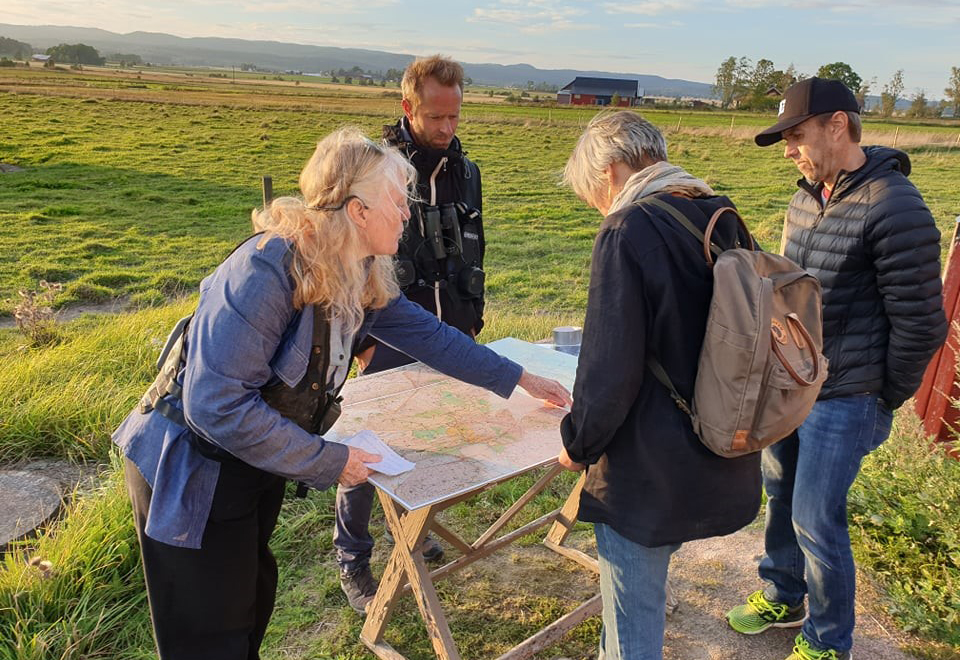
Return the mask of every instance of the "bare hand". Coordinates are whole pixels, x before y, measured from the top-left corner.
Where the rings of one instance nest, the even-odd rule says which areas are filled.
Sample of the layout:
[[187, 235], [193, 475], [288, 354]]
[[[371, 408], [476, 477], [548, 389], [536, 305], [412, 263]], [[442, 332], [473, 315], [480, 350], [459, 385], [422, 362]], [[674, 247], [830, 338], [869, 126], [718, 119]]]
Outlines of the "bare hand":
[[563, 385], [556, 381], [532, 374], [524, 370], [517, 384], [524, 389], [527, 393], [536, 398], [545, 400], [559, 407], [568, 407], [572, 405], [572, 398], [570, 394]]
[[364, 463], [374, 463], [383, 460], [380, 455], [371, 453], [351, 447], [347, 447], [349, 452], [347, 461], [338, 479], [338, 483], [348, 487], [355, 486], [365, 482], [372, 471]]
[[569, 456], [565, 447], [564, 447], [558, 456], [558, 461], [561, 466], [570, 471], [577, 472], [582, 471], [585, 466], [581, 463], [574, 462]]
[[375, 344], [356, 354], [355, 357], [358, 367], [358, 371], [362, 373], [369, 365], [372, 360], [377, 345]]

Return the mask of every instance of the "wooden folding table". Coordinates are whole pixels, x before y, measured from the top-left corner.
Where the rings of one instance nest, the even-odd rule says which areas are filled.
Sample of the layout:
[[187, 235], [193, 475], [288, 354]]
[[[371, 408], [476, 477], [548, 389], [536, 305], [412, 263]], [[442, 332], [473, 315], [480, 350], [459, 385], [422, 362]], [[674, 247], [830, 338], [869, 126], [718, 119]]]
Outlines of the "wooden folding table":
[[[413, 471], [392, 477], [376, 474], [369, 480], [375, 485], [395, 543], [375, 597], [368, 609], [360, 640], [377, 656], [388, 660], [405, 659], [383, 639], [390, 617], [401, 596], [412, 591], [438, 659], [458, 660], [460, 656], [435, 589], [434, 582], [546, 526], [550, 526], [543, 544], [596, 573], [597, 560], [563, 544], [575, 522], [583, 479], [582, 475], [561, 507], [507, 533], [500, 534], [513, 518], [564, 470], [555, 462], [561, 446], [558, 427], [564, 411], [544, 405], [518, 390], [506, 401], [484, 390], [457, 381], [417, 364], [349, 381], [344, 390], [344, 412], [332, 431], [334, 437], [346, 437], [366, 428], [374, 431], [397, 452], [418, 465]], [[546, 466], [546, 472], [471, 544], [436, 520], [437, 513], [499, 484]], [[572, 388], [577, 358], [516, 339], [503, 339], [487, 346], [523, 365], [528, 371], [556, 379]], [[599, 593], [501, 656], [500, 660], [527, 658], [556, 642], [563, 634], [602, 609]], [[431, 572], [418, 550], [427, 532], [432, 531], [460, 552], [460, 556]]]

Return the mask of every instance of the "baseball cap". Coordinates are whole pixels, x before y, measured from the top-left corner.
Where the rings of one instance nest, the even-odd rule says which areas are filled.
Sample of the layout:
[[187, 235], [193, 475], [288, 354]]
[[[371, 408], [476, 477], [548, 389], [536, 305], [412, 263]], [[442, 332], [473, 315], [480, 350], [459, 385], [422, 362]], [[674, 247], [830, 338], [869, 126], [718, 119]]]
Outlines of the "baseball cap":
[[861, 112], [858, 103], [852, 91], [842, 81], [812, 77], [796, 83], [788, 88], [779, 107], [778, 122], [755, 136], [755, 143], [762, 147], [774, 144], [782, 139], [782, 132], [799, 124], [811, 117], [821, 114], [842, 111]]

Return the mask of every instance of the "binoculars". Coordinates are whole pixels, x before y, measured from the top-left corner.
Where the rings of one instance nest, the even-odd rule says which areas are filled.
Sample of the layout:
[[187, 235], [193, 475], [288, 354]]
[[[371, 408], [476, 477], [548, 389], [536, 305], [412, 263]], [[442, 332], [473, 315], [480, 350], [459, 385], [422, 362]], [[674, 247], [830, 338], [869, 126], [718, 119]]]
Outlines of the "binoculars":
[[427, 206], [424, 210], [424, 229], [435, 259], [440, 260], [450, 256], [462, 255], [462, 239], [457, 208], [454, 203], [447, 203], [440, 206]]

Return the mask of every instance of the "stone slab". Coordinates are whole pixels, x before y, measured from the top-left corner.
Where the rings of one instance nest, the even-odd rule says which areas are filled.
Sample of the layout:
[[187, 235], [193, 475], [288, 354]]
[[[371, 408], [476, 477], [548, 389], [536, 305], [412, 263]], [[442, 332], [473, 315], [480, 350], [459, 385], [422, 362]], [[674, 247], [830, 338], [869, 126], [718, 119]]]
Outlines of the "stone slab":
[[22, 470], [1, 470], [0, 475], [0, 549], [12, 541], [25, 537], [56, 514], [62, 502], [63, 493], [59, 482], [40, 473]]

